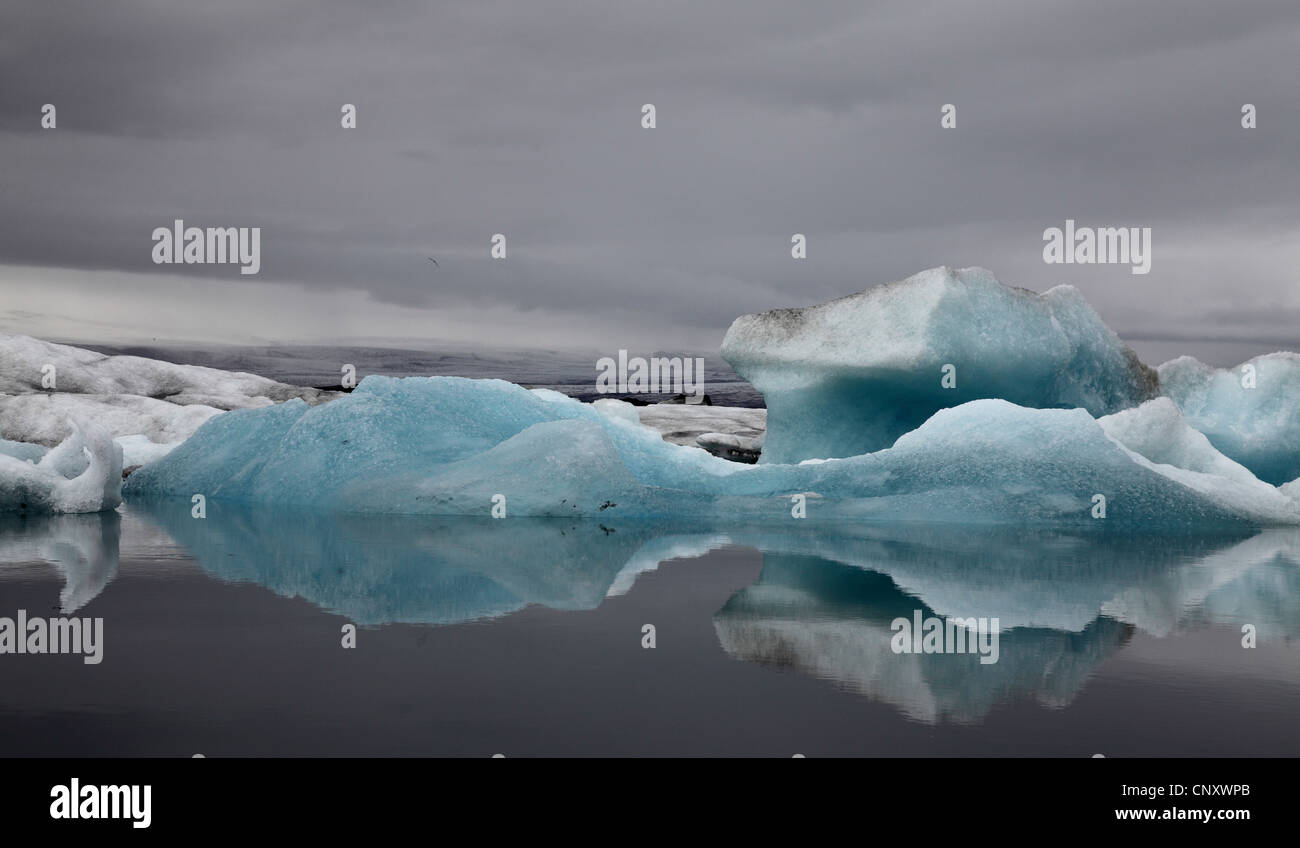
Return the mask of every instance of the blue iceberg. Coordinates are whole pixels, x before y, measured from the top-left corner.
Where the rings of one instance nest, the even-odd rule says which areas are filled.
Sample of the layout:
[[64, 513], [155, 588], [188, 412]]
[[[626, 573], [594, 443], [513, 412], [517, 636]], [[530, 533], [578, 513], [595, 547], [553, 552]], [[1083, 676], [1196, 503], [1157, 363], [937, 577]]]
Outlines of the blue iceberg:
[[[552, 392], [536, 392], [502, 381], [445, 377], [400, 379], [371, 376], [346, 397], [313, 408], [297, 399], [275, 407], [233, 411], [209, 420], [182, 446], [130, 476], [124, 490], [127, 497], [205, 498], [355, 513], [491, 516], [496, 505], [509, 517], [657, 518], [714, 517], [769, 521], [942, 521], [984, 523], [1205, 527], [1300, 523], [1300, 503], [1250, 476], [1224, 477], [1208, 443], [1182, 456], [1144, 456], [1132, 421], [1118, 439], [1084, 409], [1031, 409], [1000, 400], [978, 400], [940, 411], [889, 448], [850, 458], [789, 464], [740, 465], [698, 449], [666, 443], [656, 431]], [[1166, 422], [1170, 410], [1153, 404], [1141, 415]]]
[[[321, 513], [616, 520], [729, 521], [793, 524], [917, 522], [1191, 530], [1300, 523], [1300, 354], [1275, 354], [1249, 362], [1250, 379], [1179, 359], [1155, 371], [1142, 364], [1071, 287], [1040, 294], [1004, 286], [982, 269], [938, 269], [823, 305], [741, 317], [729, 330], [722, 351], [767, 397], [766, 433], [760, 415], [741, 416], [754, 435], [706, 431], [677, 445], [660, 434], [738, 423], [716, 413], [664, 427], [663, 415], [610, 399], [587, 405], [552, 390], [530, 390], [498, 379], [367, 377], [352, 393], [312, 406], [301, 398], [213, 415], [171, 452], [138, 468], [122, 486], [122, 445], [96, 427], [85, 426], [53, 450], [0, 441], [0, 511], [71, 512], [114, 509], [120, 497], [264, 504]], [[721, 454], [763, 452], [751, 466], [717, 457], [697, 444]]]
[[1162, 391], [1178, 404], [1184, 417], [1222, 453], [1245, 466], [1265, 482], [1280, 485], [1300, 478], [1300, 353], [1280, 352], [1254, 358], [1231, 370], [1212, 368], [1191, 357], [1180, 357], [1158, 367]]
[[731, 325], [721, 346], [724, 358], [765, 396], [768, 429], [761, 462], [790, 463], [806, 459], [854, 456], [886, 448], [941, 410], [980, 398], [1000, 398], [1028, 408], [1083, 408], [1096, 417], [1134, 406], [1159, 394], [1156, 372], [1139, 361], [1072, 286], [1058, 286], [1041, 295], [1002, 284], [981, 267], [956, 270], [940, 267], [820, 305], [741, 316]]

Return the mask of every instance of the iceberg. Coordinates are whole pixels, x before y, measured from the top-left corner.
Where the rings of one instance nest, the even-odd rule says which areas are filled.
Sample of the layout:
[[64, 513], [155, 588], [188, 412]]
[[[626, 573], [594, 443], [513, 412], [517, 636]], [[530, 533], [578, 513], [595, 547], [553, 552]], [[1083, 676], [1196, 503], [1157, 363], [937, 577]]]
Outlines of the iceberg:
[[1097, 422], [1108, 436], [1152, 462], [1216, 476], [1237, 483], [1272, 490], [1273, 486], [1263, 485], [1251, 471], [1219, 452], [1203, 434], [1188, 424], [1172, 400], [1162, 397], [1147, 402], [1138, 407], [1100, 418]]
[[291, 386], [252, 374], [177, 364], [135, 356], [110, 356], [77, 347], [47, 342], [25, 336], [0, 333], [0, 434], [6, 439], [53, 448], [70, 436], [69, 419], [92, 421], [121, 441], [127, 452], [127, 467], [155, 459], [189, 436], [204, 422], [228, 409], [264, 407], [293, 398], [319, 404], [338, 396], [337, 392]]
[[70, 422], [71, 434], [64, 442], [43, 454], [38, 461], [20, 458], [7, 452], [0, 452], [0, 512], [59, 513], [88, 513], [115, 509], [121, 502], [123, 450], [97, 423]]
[[761, 454], [763, 437], [749, 438], [733, 434], [709, 432], [697, 437], [696, 443], [713, 455], [739, 462], [756, 462]]
[[951, 269], [943, 266], [820, 305], [741, 316], [731, 325], [721, 346], [722, 356], [764, 395], [767, 407], [767, 435], [760, 463], [792, 463], [806, 459], [856, 456], [886, 448], [941, 410], [979, 398], [1000, 398], [1028, 408], [1083, 408], [1096, 417], [1132, 407], [1159, 394], [1156, 371], [1142, 364], [1072, 286], [1059, 286], [1041, 294], [1000, 284], [989, 271], [979, 268]]
[[659, 403], [638, 408], [640, 423], [652, 427], [661, 433], [665, 440], [675, 444], [693, 446], [699, 444], [699, 437], [709, 434], [721, 434], [737, 436], [752, 443], [762, 437], [766, 429], [767, 410], [762, 408], [731, 407], [716, 405], [700, 405]]
[[48, 392], [43, 382], [52, 367], [57, 392], [106, 396], [129, 395], [161, 400], [177, 405], [201, 404], [223, 410], [280, 402], [293, 398], [301, 398], [311, 403], [320, 403], [337, 396], [336, 392], [292, 386], [252, 374], [191, 365], [182, 365], [137, 356], [107, 355], [72, 346], [53, 343], [26, 336], [0, 333], [0, 393], [12, 395]]
[[37, 462], [49, 451], [44, 445], [31, 444], [25, 442], [0, 439], [0, 455], [4, 455], [24, 461]]
[[92, 420], [115, 436], [143, 436], [158, 444], [176, 443], [187, 438], [207, 419], [220, 414], [223, 410], [202, 404], [178, 405], [153, 398], [130, 395], [89, 395], [56, 392], [0, 396], [0, 431], [9, 439], [51, 447], [63, 441], [70, 432], [69, 419]]
[[[1173, 526], [1187, 528], [1300, 523], [1300, 504], [1280, 490], [1252, 480], [1206, 453], [1186, 468], [1150, 459], [1116, 439], [1084, 409], [1035, 409], [986, 398], [941, 411], [883, 451], [819, 463], [742, 465], [712, 456], [702, 449], [669, 444], [655, 430], [553, 393], [545, 396], [504, 381], [446, 377], [401, 379], [369, 376], [350, 395], [314, 408], [297, 399], [268, 408], [237, 410], [213, 418], [171, 453], [133, 473], [124, 486], [127, 498], [193, 497], [357, 513], [488, 516], [500, 497], [507, 517], [642, 518], [721, 516], [784, 522], [800, 521], [796, 502], [803, 500], [807, 521], [949, 521], [959, 523], [1062, 523], [1094, 527]], [[1098, 494], [1109, 504], [1104, 519], [1092, 517]], [[1142, 419], [1168, 413], [1164, 406], [1152, 406]], [[1108, 425], [1138, 443], [1119, 422]]]
[[592, 407], [603, 414], [614, 418], [618, 418], [633, 424], [641, 424], [640, 417], [634, 405], [623, 400], [603, 398], [591, 402]]
[[1233, 369], [1215, 369], [1187, 355], [1162, 364], [1158, 369], [1162, 391], [1175, 402], [1192, 427], [1204, 434], [1219, 451], [1248, 468], [1260, 479], [1275, 485], [1281, 485], [1300, 478], [1300, 353], [1280, 352], [1257, 357]]
[[[114, 440], [123, 451], [123, 470], [128, 470], [156, 460], [164, 456], [178, 445], [180, 441], [160, 443], [152, 441], [145, 435], [117, 436]], [[0, 439], [0, 453], [33, 463], [37, 463], [51, 450], [43, 445]], [[63, 472], [67, 476], [75, 476], [85, 470], [90, 460], [84, 455], [71, 457]]]
[[[0, 388], [20, 388], [25, 394], [0, 397], [0, 429], [10, 441], [0, 441], [0, 509], [55, 511], [113, 509], [118, 498], [205, 499], [336, 513], [595, 519], [730, 519], [761, 522], [921, 522], [1190, 530], [1300, 524], [1300, 471], [1296, 451], [1300, 354], [1275, 354], [1249, 362], [1252, 382], [1182, 359], [1153, 370], [1142, 364], [1071, 287], [1040, 294], [1004, 286], [983, 269], [938, 269], [820, 306], [743, 316], [729, 329], [722, 351], [768, 397], [768, 411], [671, 403], [640, 407], [608, 397], [587, 405], [550, 389], [529, 389], [499, 379], [366, 377], [350, 395], [301, 389], [246, 375], [98, 354], [20, 337], [0, 336]], [[41, 356], [56, 360], [62, 392], [39, 392], [33, 385]], [[96, 427], [73, 430], [64, 419], [79, 417]], [[121, 484], [123, 462], [134, 472]]]

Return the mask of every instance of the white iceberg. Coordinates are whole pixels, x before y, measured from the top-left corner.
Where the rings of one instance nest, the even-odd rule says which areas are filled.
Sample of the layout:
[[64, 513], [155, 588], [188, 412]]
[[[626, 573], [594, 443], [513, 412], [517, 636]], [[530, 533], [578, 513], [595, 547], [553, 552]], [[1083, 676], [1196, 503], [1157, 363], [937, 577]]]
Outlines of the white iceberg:
[[301, 398], [311, 403], [323, 402], [338, 395], [334, 392], [293, 386], [248, 373], [227, 371], [200, 366], [182, 365], [136, 356], [111, 356], [72, 346], [53, 343], [26, 336], [0, 333], [0, 394], [44, 393], [48, 388], [43, 382], [52, 372], [57, 392], [106, 396], [131, 395], [161, 400], [178, 405], [199, 404], [225, 410]]
[[[123, 469], [130, 469], [160, 459], [180, 444], [180, 440], [172, 442], [158, 443], [141, 434], [126, 436], [118, 436], [114, 440], [123, 450]], [[50, 450], [42, 445], [0, 439], [0, 453], [37, 464]], [[84, 470], [89, 463], [88, 459], [83, 455], [75, 461], [75, 467], [70, 467], [65, 471], [73, 476]]]
[[[171, 446], [189, 437], [203, 422], [227, 409], [264, 407], [296, 397], [317, 404], [339, 396], [337, 392], [292, 386], [252, 374], [178, 364], [134, 356], [110, 356], [75, 347], [47, 342], [22, 335], [0, 334], [0, 434], [6, 439], [52, 447], [69, 437], [68, 419], [92, 420], [114, 437], [145, 436], [152, 444]], [[160, 456], [160, 449], [149, 448], [136, 441], [134, 459]]]
[[766, 430], [767, 410], [762, 408], [729, 407], [716, 405], [658, 403], [639, 408], [639, 422], [660, 432], [665, 440], [674, 444], [690, 446], [698, 445], [700, 436], [712, 433], [732, 435], [752, 440], [761, 438]]
[[13, 441], [5, 439], [0, 439], [0, 453], [24, 461], [37, 462], [49, 451], [45, 446], [18, 441]]
[[591, 401], [591, 406], [599, 412], [609, 417], [622, 420], [635, 425], [641, 425], [641, 421], [636, 407], [632, 404], [622, 400], [609, 398], [604, 398]]
[[115, 509], [121, 502], [123, 450], [103, 428], [88, 422], [71, 422], [71, 435], [63, 443], [45, 453], [37, 462], [21, 459], [6, 453], [0, 453], [0, 512], [63, 513], [88, 513]]
[[0, 396], [0, 431], [7, 439], [52, 447], [64, 440], [70, 434], [69, 419], [93, 420], [114, 436], [142, 436], [156, 444], [174, 444], [187, 438], [203, 423], [224, 410], [201, 404], [179, 405], [151, 398], [132, 395], [86, 395], [57, 392], [53, 393]]
[[696, 440], [699, 446], [716, 456], [735, 461], [746, 462], [756, 462], [760, 455], [763, 443], [763, 435], [751, 438], [734, 434], [709, 432], [699, 435]]

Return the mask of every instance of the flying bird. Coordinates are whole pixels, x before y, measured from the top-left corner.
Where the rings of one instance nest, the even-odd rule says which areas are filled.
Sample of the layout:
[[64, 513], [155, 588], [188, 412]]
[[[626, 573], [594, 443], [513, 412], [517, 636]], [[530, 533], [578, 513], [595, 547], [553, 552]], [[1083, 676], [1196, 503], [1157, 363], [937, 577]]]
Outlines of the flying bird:
[[428, 257], [431, 262], [436, 266], [434, 267], [440, 267], [439, 263], [432, 257]]

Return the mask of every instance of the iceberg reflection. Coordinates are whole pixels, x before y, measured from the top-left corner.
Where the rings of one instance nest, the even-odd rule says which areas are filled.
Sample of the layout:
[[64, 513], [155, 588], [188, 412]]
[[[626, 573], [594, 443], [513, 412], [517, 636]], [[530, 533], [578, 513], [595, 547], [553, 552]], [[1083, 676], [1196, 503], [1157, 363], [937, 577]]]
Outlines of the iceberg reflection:
[[[210, 503], [206, 520], [192, 519], [187, 501], [133, 503], [132, 508], [167, 531], [210, 574], [225, 581], [252, 582], [370, 626], [397, 623], [439, 625], [496, 618], [534, 604], [557, 610], [587, 610], [631, 589], [640, 575], [671, 559], [693, 558], [730, 545], [754, 548], [764, 555], [758, 580], [734, 594], [713, 616], [720, 646], [732, 657], [822, 678], [895, 707], [918, 721], [977, 721], [998, 703], [1026, 698], [1054, 707], [1071, 703], [1094, 671], [1139, 631], [1159, 637], [1212, 625], [1255, 625], [1262, 643], [1300, 634], [1300, 530], [1193, 536], [931, 526], [850, 525], [828, 533], [825, 528], [619, 523], [548, 519], [480, 519], [310, 514]], [[996, 663], [982, 665], [975, 654], [894, 653], [891, 622], [919, 611], [925, 616], [998, 618], [1001, 649]], [[68, 540], [66, 521], [90, 516], [47, 519], [51, 532]], [[83, 595], [70, 578], [66, 598]], [[116, 542], [106, 530], [95, 537]]]
[[64, 586], [60, 594], [60, 611], [65, 614], [75, 612], [99, 595], [118, 574], [121, 519], [116, 511], [98, 513], [39, 515], [0, 514], [0, 563], [42, 560], [50, 562], [64, 579]]

